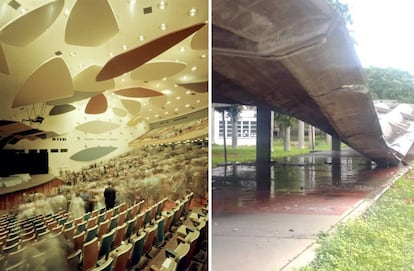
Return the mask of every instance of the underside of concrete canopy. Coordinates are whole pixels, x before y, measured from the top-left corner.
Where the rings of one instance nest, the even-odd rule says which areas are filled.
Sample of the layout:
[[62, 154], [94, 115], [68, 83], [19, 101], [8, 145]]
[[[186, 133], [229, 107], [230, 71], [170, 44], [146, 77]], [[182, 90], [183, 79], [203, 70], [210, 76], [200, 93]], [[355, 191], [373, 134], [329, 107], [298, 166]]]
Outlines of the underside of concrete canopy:
[[[214, 0], [212, 6], [213, 21], [212, 32], [213, 102], [222, 103], [252, 105], [268, 107], [275, 111], [293, 116], [319, 128], [342, 141], [379, 165], [396, 165], [407, 155], [392, 147], [384, 135], [375, 107], [370, 95], [365, 75], [355, 51], [343, 18], [330, 6], [327, 0], [280, 0], [276, 1], [264, 0], [242, 0], [238, 1]], [[399, 143], [408, 145], [407, 151], [411, 147], [412, 141]], [[395, 135], [394, 130], [388, 132]]]

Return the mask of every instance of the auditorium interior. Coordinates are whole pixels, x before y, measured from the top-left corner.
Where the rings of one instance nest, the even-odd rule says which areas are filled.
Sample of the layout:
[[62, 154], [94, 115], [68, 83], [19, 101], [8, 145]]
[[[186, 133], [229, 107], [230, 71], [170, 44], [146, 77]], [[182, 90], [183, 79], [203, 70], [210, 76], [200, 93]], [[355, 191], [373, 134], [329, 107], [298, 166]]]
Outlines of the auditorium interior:
[[[0, 270], [191, 270], [208, 271], [208, 248], [209, 200], [208, 177], [209, 31], [208, 27], [209, 11], [207, 0], [168, 1], [160, 0], [7, 0], [0, 3], [0, 156]], [[103, 191], [110, 185], [116, 190], [115, 207], [109, 207]]]

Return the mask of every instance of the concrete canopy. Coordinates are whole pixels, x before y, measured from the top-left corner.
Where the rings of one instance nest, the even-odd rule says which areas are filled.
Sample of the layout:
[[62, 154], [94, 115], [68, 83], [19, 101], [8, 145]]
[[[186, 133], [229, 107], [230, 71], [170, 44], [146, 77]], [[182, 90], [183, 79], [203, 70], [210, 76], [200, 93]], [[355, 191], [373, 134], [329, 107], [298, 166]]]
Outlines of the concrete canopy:
[[327, 0], [281, 0], [277, 1], [259, 0], [250, 1], [213, 1], [213, 47], [212, 51], [213, 83], [212, 93], [213, 102], [254, 105], [268, 107], [276, 111], [293, 116], [319, 128], [344, 142], [378, 164], [383, 165], [397, 164], [401, 159], [401, 155], [389, 147], [383, 136], [373, 102], [370, 96], [366, 78], [353, 46], [353, 41], [350, 37], [344, 21], [329, 4]]

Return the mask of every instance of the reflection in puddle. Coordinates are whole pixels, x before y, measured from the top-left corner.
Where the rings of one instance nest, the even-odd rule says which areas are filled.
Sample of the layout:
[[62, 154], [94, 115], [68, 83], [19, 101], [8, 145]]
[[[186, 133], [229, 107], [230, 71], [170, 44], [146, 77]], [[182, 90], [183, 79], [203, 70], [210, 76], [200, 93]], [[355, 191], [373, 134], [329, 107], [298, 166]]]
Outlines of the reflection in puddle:
[[248, 164], [236, 164], [214, 168], [212, 171], [213, 203], [216, 199], [222, 203], [226, 202], [231, 205], [242, 206], [250, 202], [260, 200], [268, 200], [288, 194], [309, 195], [322, 194], [333, 197], [340, 197], [342, 193], [367, 193], [384, 183], [378, 179], [384, 180], [396, 169], [376, 169], [374, 164], [352, 150], [343, 150], [339, 153], [327, 151], [285, 158], [264, 165], [252, 163]]

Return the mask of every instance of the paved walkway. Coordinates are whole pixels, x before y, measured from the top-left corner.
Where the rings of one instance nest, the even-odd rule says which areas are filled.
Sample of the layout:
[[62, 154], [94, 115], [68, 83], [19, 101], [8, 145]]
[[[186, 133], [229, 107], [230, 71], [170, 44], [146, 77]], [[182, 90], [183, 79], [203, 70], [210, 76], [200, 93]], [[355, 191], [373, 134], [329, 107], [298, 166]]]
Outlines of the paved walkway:
[[316, 238], [321, 231], [332, 231], [338, 223], [361, 213], [391, 185], [395, 179], [408, 169], [408, 167], [389, 169], [377, 170], [364, 182], [364, 186], [355, 189], [318, 191], [313, 193], [294, 194], [287, 194], [264, 200], [259, 197], [255, 200], [246, 201], [241, 197], [250, 191], [241, 191], [236, 188], [227, 189], [219, 188], [213, 189], [212, 250], [212, 270], [216, 271], [241, 270], [285, 270], [293, 270], [310, 262], [313, 258]]

